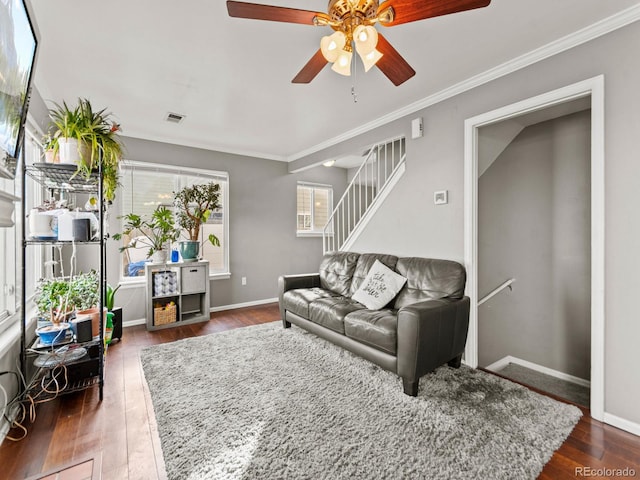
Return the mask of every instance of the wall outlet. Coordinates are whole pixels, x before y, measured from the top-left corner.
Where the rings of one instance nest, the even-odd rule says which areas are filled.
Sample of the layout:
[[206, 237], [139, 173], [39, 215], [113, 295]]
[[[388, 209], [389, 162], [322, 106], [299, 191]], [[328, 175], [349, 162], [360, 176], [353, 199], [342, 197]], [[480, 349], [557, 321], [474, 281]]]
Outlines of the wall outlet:
[[244, 286], [246, 286], [247, 282], [247, 278], [246, 277], [242, 277], [241, 280], [241, 284]]
[[448, 202], [448, 191], [446, 190], [441, 190], [443, 191], [438, 191], [434, 192], [434, 204], [437, 205], [447, 204]]

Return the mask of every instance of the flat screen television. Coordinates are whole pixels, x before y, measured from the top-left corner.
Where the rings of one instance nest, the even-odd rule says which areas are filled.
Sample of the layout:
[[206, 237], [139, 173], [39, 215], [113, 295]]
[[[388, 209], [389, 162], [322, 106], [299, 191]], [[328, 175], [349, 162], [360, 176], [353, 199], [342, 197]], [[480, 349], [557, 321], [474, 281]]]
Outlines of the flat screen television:
[[30, 90], [36, 57], [38, 41], [25, 0], [0, 0], [0, 175], [10, 178], [14, 178], [21, 146], [24, 139], [24, 125], [26, 120]]

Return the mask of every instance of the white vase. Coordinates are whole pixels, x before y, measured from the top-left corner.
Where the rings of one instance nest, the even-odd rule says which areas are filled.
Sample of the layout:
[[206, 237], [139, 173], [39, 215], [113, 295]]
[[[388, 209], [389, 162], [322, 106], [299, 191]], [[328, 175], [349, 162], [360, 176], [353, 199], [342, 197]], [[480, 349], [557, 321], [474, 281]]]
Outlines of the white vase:
[[163, 250], [158, 250], [153, 253], [151, 257], [152, 262], [155, 263], [166, 263], [167, 259], [167, 252], [164, 248]]
[[89, 163], [90, 161], [91, 152], [89, 146], [84, 141], [79, 145], [78, 139], [72, 138], [61, 137], [58, 139], [59, 153], [59, 160], [61, 164], [69, 164], [78, 165], [82, 163]]
[[70, 138], [60, 137], [58, 141], [60, 164], [71, 164], [76, 165], [79, 163], [80, 157], [78, 146], [78, 140], [74, 138]]

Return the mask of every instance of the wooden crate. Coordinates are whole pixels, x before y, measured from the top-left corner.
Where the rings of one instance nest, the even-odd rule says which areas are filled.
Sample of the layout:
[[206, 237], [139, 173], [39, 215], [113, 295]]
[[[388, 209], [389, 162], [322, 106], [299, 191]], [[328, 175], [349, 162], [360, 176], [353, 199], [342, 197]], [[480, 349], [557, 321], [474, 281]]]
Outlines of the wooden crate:
[[154, 325], [162, 325], [176, 322], [177, 316], [177, 308], [176, 304], [171, 306], [167, 307], [154, 308]]

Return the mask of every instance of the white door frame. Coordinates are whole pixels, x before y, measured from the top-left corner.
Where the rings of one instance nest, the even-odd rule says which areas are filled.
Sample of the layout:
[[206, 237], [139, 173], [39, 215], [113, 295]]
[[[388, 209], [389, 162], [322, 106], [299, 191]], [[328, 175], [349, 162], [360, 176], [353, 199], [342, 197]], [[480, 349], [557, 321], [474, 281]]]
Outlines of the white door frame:
[[474, 368], [478, 366], [478, 260], [477, 256], [478, 232], [478, 214], [477, 210], [478, 192], [478, 128], [578, 98], [591, 96], [591, 376], [590, 380], [591, 394], [590, 414], [595, 420], [603, 421], [604, 413], [604, 387], [605, 305], [605, 272], [604, 265], [605, 229], [604, 108], [604, 76], [601, 75], [470, 118], [465, 121], [464, 183], [465, 195], [464, 217], [465, 221], [465, 263], [467, 271], [467, 294], [471, 300], [471, 306], [468, 338], [465, 351], [465, 363]]

